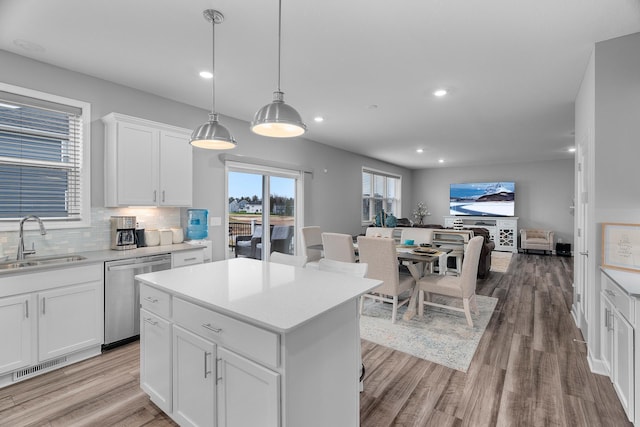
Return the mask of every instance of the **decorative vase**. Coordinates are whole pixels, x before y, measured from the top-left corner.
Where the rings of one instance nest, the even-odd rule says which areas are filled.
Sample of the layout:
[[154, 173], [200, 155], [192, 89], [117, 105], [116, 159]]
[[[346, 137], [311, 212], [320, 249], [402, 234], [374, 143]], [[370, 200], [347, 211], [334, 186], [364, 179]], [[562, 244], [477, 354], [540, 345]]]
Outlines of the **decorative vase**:
[[463, 220], [459, 218], [453, 221], [453, 229], [456, 230], [462, 230], [464, 229], [463, 224]]

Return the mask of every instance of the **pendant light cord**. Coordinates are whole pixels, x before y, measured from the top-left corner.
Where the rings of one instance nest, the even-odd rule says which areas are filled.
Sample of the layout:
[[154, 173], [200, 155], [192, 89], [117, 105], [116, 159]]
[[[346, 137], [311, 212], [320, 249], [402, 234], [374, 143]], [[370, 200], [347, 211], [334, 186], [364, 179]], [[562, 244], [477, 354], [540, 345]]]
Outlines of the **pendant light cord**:
[[215, 114], [215, 82], [216, 78], [215, 73], [215, 25], [216, 25], [215, 21], [215, 17], [212, 17], [212, 74], [212, 110], [211, 114]]
[[281, 81], [280, 83], [281, 75], [281, 14], [282, 16], [281, 6], [282, 0], [279, 0], [278, 13], [278, 67], [277, 72], [278, 70], [277, 91], [281, 92], [280, 85], [281, 87]]

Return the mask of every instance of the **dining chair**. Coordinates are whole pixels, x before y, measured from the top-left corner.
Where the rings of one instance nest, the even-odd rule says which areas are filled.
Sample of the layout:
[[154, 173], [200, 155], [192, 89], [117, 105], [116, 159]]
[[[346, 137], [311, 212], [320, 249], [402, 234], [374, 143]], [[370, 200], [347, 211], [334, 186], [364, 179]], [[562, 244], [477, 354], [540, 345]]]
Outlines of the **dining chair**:
[[[456, 311], [464, 312], [468, 325], [473, 328], [473, 322], [470, 310], [472, 307], [476, 315], [478, 312], [478, 307], [475, 293], [477, 277], [478, 264], [484, 238], [481, 236], [476, 236], [469, 240], [463, 261], [462, 262], [461, 272], [459, 276], [441, 275], [427, 275], [421, 278], [416, 282], [419, 287], [419, 304], [418, 311], [419, 317], [423, 317], [424, 309], [424, 304]], [[431, 301], [431, 294], [437, 294], [457, 298], [461, 298], [463, 303], [463, 308], [437, 303]]]
[[318, 266], [318, 262], [322, 257], [322, 250], [309, 248], [309, 246], [322, 245], [321, 227], [317, 226], [306, 226], [300, 228], [301, 244], [301, 254], [307, 256], [307, 262], [306, 267], [317, 268]]
[[432, 244], [432, 230], [427, 228], [415, 228], [409, 227], [407, 228], [402, 228], [400, 242], [402, 244], [404, 244], [406, 240], [413, 240], [415, 245], [426, 244]]
[[321, 271], [325, 271], [345, 274], [357, 277], [365, 277], [368, 269], [368, 264], [360, 262], [360, 263], [345, 262], [329, 259], [323, 258], [318, 261], [318, 269]]
[[271, 253], [269, 258], [270, 262], [300, 267], [304, 267], [307, 262], [307, 256], [303, 255], [295, 255], [287, 254], [275, 251]]
[[393, 236], [394, 228], [380, 227], [367, 227], [365, 232], [365, 236], [370, 237], [378, 237], [393, 238]]
[[353, 239], [351, 235], [338, 233], [322, 232], [322, 241], [324, 253], [324, 258], [338, 261], [355, 263], [356, 261], [355, 252], [353, 244]]
[[365, 263], [369, 265], [366, 277], [383, 281], [383, 284], [375, 288], [369, 293], [363, 295], [360, 302], [360, 313], [362, 313], [364, 304], [364, 298], [369, 298], [384, 302], [389, 302], [393, 304], [391, 321], [395, 324], [398, 307], [408, 303], [410, 299], [409, 296], [400, 302], [398, 297], [415, 286], [415, 280], [411, 275], [401, 274], [399, 270], [395, 243], [393, 239], [383, 239], [375, 237], [358, 236], [358, 245], [360, 262]]

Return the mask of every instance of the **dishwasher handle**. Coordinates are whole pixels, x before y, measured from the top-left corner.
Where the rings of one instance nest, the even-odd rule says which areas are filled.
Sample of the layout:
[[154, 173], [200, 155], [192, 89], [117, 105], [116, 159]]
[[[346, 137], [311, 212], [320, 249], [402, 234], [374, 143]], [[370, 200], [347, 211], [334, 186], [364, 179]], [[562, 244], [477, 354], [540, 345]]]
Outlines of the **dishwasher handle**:
[[119, 265], [109, 266], [107, 267], [108, 271], [116, 271], [133, 269], [137, 269], [150, 266], [160, 265], [167, 264], [171, 265], [170, 259], [168, 260], [161, 260], [149, 262], [138, 263], [134, 263]]

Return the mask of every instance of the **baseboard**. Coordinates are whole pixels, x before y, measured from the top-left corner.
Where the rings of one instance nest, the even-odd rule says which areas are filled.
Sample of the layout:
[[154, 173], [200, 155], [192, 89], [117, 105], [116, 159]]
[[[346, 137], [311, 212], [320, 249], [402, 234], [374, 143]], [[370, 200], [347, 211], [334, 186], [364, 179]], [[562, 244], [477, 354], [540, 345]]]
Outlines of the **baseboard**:
[[587, 357], [588, 364], [592, 373], [598, 374], [600, 375], [609, 376], [609, 374], [606, 369], [604, 364], [601, 359], [597, 359], [592, 357], [591, 353], [590, 351]]

